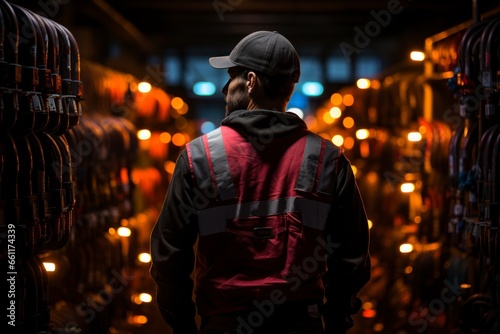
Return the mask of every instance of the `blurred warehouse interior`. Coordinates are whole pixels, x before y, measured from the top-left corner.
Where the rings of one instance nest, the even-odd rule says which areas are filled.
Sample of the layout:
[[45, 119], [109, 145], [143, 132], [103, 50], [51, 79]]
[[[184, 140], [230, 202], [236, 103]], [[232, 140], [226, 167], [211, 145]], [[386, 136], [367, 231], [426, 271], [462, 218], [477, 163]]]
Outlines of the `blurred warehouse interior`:
[[353, 165], [371, 224], [373, 267], [372, 279], [362, 292], [363, 307], [350, 334], [387, 333], [500, 333], [500, 215], [500, 116], [498, 76], [500, 72], [500, 6], [497, 1], [364, 0], [336, 1], [191, 0], [187, 1], [131, 0], [0, 1], [1, 41], [0, 127], [1, 131], [0, 225], [4, 233], [14, 225], [17, 239], [17, 325], [13, 333], [109, 333], [170, 332], [154, 306], [154, 285], [149, 276], [149, 235], [161, 207], [178, 154], [188, 141], [217, 127], [224, 114], [223, 88], [228, 73], [210, 68], [207, 57], [227, 54], [243, 36], [256, 30], [277, 30], [291, 40], [301, 56], [302, 74], [288, 108], [302, 117], [311, 130], [341, 146]]

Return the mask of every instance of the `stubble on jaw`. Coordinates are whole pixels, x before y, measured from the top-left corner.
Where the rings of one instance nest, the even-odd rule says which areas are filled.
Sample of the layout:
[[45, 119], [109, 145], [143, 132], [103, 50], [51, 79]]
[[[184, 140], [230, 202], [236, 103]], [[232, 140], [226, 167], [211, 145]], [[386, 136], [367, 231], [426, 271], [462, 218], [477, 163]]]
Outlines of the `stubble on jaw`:
[[239, 80], [241, 81], [236, 82], [234, 87], [231, 87], [231, 89], [226, 96], [225, 100], [226, 104], [225, 111], [226, 116], [236, 110], [240, 110], [247, 109], [250, 99], [245, 85], [244, 80]]

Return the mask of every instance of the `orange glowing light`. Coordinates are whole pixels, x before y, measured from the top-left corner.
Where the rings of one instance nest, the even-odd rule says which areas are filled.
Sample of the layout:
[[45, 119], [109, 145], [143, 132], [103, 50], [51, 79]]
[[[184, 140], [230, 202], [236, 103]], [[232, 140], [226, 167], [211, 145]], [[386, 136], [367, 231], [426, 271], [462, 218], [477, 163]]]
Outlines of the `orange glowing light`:
[[369, 310], [363, 310], [362, 312], [362, 316], [365, 318], [374, 318], [376, 315], [376, 311], [372, 309], [367, 309]]
[[166, 144], [170, 143], [170, 142], [172, 138], [172, 136], [167, 132], [162, 132], [160, 135], [159, 139], [162, 143]]
[[182, 133], [177, 133], [173, 135], [172, 139], [172, 143], [176, 146], [182, 147], [181, 146], [185, 145], [186, 142], [185, 137]]
[[348, 129], [353, 127], [355, 123], [353, 118], [351, 117], [346, 117], [345, 119], [344, 117], [343, 123], [344, 127]]
[[345, 95], [344, 95], [342, 100], [344, 105], [347, 106], [352, 106], [354, 103], [354, 98], [352, 94], [347, 94]]
[[184, 101], [179, 97], [174, 97], [171, 101], [171, 105], [173, 108], [178, 110], [182, 108], [184, 104]]
[[336, 106], [341, 104], [343, 99], [341, 94], [337, 93], [334, 93], [330, 98], [331, 103]]
[[167, 173], [169, 174], [173, 174], [175, 167], [175, 162], [171, 161], [167, 161], [166, 163], [165, 161], [164, 167]]

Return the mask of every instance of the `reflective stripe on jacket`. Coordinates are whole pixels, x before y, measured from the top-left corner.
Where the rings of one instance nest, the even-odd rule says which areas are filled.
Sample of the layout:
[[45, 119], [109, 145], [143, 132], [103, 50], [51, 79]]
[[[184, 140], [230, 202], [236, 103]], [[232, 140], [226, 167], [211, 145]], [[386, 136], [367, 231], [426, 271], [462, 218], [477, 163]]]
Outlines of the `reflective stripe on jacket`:
[[325, 243], [323, 232], [333, 198], [336, 181], [337, 158], [341, 155], [340, 149], [321, 137], [309, 132], [302, 136], [275, 139], [268, 145], [255, 146], [249, 138], [245, 138], [232, 128], [223, 126], [190, 142], [186, 147], [189, 166], [195, 186], [199, 233], [196, 269], [196, 291], [198, 310], [201, 316], [232, 312], [247, 309], [260, 300], [271, 300], [282, 303], [305, 299], [322, 300], [324, 292], [321, 276], [326, 270], [326, 256], [331, 250]]

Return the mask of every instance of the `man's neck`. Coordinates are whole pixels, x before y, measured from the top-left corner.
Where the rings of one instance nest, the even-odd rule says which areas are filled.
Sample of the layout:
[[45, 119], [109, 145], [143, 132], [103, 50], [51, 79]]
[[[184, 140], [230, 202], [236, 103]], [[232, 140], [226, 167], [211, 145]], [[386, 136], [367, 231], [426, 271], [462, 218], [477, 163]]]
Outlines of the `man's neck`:
[[279, 111], [283, 112], [286, 111], [286, 104], [281, 101], [264, 101], [259, 103], [255, 102], [257, 101], [251, 100], [247, 108], [249, 110], [255, 110], [259, 109], [270, 110]]

